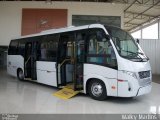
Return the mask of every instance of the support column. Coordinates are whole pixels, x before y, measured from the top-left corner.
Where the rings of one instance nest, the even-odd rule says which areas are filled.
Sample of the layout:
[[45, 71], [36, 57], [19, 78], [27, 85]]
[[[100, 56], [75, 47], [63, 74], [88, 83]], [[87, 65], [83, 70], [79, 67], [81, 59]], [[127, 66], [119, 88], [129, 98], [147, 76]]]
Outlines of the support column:
[[160, 18], [158, 21], [158, 39], [160, 39]]
[[140, 30], [141, 34], [140, 38], [141, 37], [140, 39], [142, 40], [142, 28], [143, 28], [141, 24]]

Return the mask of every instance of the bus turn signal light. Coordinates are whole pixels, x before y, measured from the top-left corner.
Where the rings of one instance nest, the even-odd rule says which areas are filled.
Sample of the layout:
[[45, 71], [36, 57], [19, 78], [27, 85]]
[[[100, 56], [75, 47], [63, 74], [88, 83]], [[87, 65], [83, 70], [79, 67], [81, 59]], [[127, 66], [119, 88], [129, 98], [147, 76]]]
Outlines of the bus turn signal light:
[[125, 82], [125, 80], [118, 79], [118, 82]]
[[114, 86], [111, 87], [112, 89], [116, 89], [116, 87]]

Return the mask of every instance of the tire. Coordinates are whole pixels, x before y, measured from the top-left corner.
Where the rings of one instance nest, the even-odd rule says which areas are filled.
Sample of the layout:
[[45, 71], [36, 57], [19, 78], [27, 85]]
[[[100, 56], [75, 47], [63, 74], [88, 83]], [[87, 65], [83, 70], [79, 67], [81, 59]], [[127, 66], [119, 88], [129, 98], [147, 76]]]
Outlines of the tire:
[[23, 79], [24, 81], [24, 74], [22, 70], [23, 69], [18, 69], [17, 72], [17, 78], [22, 81]]
[[105, 85], [102, 81], [95, 79], [93, 81], [92, 79], [89, 83], [88, 90], [88, 92], [91, 98], [93, 98], [93, 99], [101, 101], [106, 99], [107, 98], [107, 94]]

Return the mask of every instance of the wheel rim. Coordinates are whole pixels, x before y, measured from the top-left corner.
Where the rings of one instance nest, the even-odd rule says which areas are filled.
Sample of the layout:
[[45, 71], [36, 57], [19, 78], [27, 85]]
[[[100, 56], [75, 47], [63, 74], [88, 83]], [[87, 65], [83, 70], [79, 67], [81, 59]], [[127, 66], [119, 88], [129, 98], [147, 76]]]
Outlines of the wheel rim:
[[98, 83], [93, 83], [91, 87], [91, 91], [94, 96], [98, 97], [102, 94], [103, 90], [102, 85]]
[[23, 71], [20, 70], [19, 73], [19, 78], [22, 79], [23, 79]]

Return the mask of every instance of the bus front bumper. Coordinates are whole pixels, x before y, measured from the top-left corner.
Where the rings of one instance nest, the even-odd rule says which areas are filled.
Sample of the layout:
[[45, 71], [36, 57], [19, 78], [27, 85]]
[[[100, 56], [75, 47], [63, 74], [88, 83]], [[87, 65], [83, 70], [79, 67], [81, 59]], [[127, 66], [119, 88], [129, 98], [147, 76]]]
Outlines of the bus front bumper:
[[138, 96], [150, 93], [151, 91], [152, 85], [150, 84], [146, 85], [148, 86], [140, 87], [139, 89], [136, 96]]

